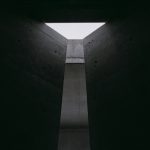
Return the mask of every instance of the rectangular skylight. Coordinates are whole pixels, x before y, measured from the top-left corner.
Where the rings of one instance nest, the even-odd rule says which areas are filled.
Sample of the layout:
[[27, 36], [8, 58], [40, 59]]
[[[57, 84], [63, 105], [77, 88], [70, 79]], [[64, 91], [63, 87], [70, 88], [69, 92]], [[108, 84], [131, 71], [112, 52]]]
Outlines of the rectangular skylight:
[[106, 23], [101, 23], [101, 22], [99, 23], [46, 23], [46, 25], [47, 25], [62, 35], [68, 39], [83, 39], [87, 36], [93, 32], [97, 29], [101, 27], [101, 26], [105, 24]]

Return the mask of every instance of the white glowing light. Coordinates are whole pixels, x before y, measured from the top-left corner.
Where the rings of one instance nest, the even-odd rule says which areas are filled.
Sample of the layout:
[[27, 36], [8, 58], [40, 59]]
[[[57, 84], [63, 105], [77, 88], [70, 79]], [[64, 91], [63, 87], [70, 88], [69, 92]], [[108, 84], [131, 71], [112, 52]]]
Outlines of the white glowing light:
[[101, 27], [101, 26], [105, 24], [106, 23], [46, 23], [46, 25], [47, 25], [62, 35], [68, 39], [83, 39], [87, 36], [93, 32], [97, 29]]

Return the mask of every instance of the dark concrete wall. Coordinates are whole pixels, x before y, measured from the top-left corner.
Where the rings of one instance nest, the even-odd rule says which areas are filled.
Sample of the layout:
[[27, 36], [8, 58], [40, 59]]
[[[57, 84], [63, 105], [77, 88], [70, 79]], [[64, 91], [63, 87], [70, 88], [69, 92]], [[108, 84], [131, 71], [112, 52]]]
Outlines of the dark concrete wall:
[[133, 16], [120, 20], [107, 23], [88, 37], [84, 39], [84, 46], [86, 67], [87, 89], [87, 94], [88, 106], [91, 147], [92, 150], [116, 150], [143, 149], [148, 147], [148, 138], [147, 134], [149, 126], [148, 122], [149, 116], [149, 97], [148, 93], [149, 79], [148, 75], [149, 67], [149, 56], [150, 44], [149, 40], [150, 30], [150, 22], [145, 18], [141, 14], [140, 16], [136, 15], [138, 16]]
[[58, 150], [78, 150], [76, 149], [81, 150], [90, 150], [89, 139], [89, 132], [88, 128], [74, 128], [70, 129], [72, 128], [68, 129], [70, 128], [66, 129], [68, 128], [64, 129], [66, 128], [62, 129], [61, 129], [59, 137], [59, 141]]
[[0, 97], [1, 103], [1, 123], [2, 127], [1, 138], [1, 142], [0, 149], [15, 150], [49, 150], [47, 149], [55, 150], [57, 149], [58, 141], [59, 124], [60, 116], [62, 93], [64, 72], [64, 68], [65, 58], [67, 46], [67, 40], [63, 37], [42, 23], [35, 22], [27, 19], [9, 15], [1, 18], [0, 27], [0, 36], [1, 66], [0, 81], [1, 93]]

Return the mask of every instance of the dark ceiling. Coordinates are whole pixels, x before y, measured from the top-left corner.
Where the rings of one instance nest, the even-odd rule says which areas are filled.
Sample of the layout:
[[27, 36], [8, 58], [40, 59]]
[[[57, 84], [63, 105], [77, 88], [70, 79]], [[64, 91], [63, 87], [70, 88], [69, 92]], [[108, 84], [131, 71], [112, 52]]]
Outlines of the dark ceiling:
[[74, 0], [21, 0], [14, 0], [10, 2], [6, 1], [4, 6], [1, 5], [3, 9], [4, 10], [13, 13], [13, 12], [19, 14], [24, 15], [37, 20], [51, 22], [85, 22], [94, 21], [94, 22], [98, 21], [102, 21], [111, 20], [112, 19], [125, 17], [132, 14], [132, 13], [141, 12], [145, 11], [144, 4], [146, 7], [146, 5], [143, 0], [142, 3], [126, 0]]

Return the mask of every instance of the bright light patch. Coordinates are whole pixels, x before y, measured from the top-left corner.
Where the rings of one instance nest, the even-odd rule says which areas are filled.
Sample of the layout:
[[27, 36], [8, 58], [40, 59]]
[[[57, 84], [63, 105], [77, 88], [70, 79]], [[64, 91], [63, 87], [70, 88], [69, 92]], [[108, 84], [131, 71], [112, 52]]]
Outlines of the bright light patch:
[[101, 26], [105, 24], [106, 23], [46, 23], [46, 25], [47, 25], [62, 35], [68, 39], [83, 39], [97, 29], [101, 27]]

